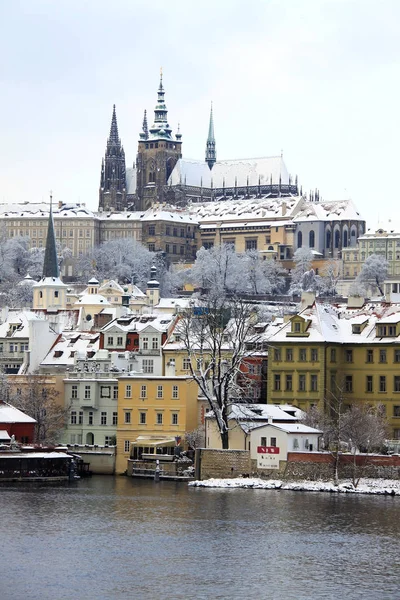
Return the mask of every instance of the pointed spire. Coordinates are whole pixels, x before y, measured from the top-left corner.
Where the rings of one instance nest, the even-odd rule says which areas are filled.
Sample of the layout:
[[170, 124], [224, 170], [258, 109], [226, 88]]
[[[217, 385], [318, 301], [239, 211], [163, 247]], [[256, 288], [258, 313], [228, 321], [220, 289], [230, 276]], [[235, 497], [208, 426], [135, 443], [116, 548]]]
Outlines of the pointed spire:
[[59, 278], [59, 269], [57, 255], [56, 244], [56, 240], [54, 228], [54, 224], [52, 208], [52, 193], [50, 193], [50, 206], [48, 227], [46, 243], [44, 260], [43, 269], [43, 278]]
[[171, 133], [172, 131], [168, 123], [167, 118], [167, 113], [168, 113], [165, 102], [165, 94], [163, 84], [162, 68], [160, 71], [160, 83], [159, 83], [157, 103], [154, 112], [154, 122], [153, 126], [149, 130], [152, 138], [157, 139], [161, 138], [166, 139], [172, 139]]
[[214, 131], [213, 114], [213, 107], [211, 102], [210, 118], [209, 123], [209, 128], [207, 140], [206, 145], [206, 152], [205, 159], [211, 171], [216, 161], [216, 147]]
[[143, 132], [145, 135], [145, 139], [148, 139], [149, 135], [147, 119], [147, 112], [145, 108], [144, 112], [143, 125]]
[[113, 110], [111, 123], [109, 139], [109, 143], [118, 145], [119, 147], [120, 143], [118, 132], [117, 120], [116, 113], [116, 107], [114, 103], [113, 108]]

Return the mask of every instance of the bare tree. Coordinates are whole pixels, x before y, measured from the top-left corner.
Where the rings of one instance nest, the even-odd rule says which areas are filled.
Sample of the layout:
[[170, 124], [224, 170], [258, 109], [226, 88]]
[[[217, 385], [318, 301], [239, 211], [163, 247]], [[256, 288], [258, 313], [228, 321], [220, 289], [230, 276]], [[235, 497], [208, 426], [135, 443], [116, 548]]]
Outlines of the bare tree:
[[243, 378], [243, 373], [240, 369], [244, 357], [251, 354], [247, 347], [250, 342], [254, 344], [260, 338], [254, 331], [254, 326], [257, 316], [253, 306], [238, 298], [231, 298], [218, 294], [209, 294], [206, 301], [201, 302], [198, 306], [185, 311], [176, 328], [188, 357], [191, 375], [198, 385], [201, 394], [207, 401], [215, 416], [219, 430], [223, 449], [229, 449], [229, 432], [228, 421], [231, 404], [246, 400], [242, 383], [237, 382], [239, 374]]
[[199, 448], [203, 448], [205, 445], [205, 426], [201, 425], [195, 429], [191, 431], [185, 432], [185, 437], [184, 435], [185, 440], [189, 447], [195, 450]]
[[7, 388], [8, 396], [8, 402], [36, 420], [35, 431], [35, 443], [40, 444], [56, 444], [65, 426], [68, 412], [68, 408], [63, 407], [58, 400], [59, 392], [50, 387], [44, 375], [33, 374], [22, 376], [14, 382], [12, 379], [8, 378]]

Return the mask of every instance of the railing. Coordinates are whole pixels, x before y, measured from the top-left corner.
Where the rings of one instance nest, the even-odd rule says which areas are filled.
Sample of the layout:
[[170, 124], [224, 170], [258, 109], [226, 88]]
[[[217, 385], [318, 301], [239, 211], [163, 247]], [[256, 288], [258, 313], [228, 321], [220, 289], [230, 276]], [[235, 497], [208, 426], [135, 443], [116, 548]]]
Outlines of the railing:
[[141, 348], [138, 352], [139, 355], [158, 356], [161, 354], [161, 350], [160, 348], [156, 349], [145, 349]]

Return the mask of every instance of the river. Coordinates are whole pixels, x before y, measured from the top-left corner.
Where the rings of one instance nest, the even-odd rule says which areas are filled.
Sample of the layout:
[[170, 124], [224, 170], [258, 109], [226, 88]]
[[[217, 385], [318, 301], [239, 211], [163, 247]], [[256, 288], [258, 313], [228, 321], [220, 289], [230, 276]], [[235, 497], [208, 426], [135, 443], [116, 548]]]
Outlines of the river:
[[143, 481], [97, 476], [66, 487], [28, 489], [0, 487], [0, 531], [1, 535], [0, 598], [18, 600], [187, 599], [339, 599], [400, 599], [400, 554], [398, 545], [400, 530], [400, 498], [280, 491], [189, 488], [183, 483]]

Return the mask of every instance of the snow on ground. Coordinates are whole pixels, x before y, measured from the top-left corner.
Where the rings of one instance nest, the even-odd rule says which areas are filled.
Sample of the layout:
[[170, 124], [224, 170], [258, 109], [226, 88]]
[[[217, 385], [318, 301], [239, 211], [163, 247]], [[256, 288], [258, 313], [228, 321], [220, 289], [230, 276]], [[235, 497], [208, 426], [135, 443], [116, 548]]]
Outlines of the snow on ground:
[[326, 492], [335, 493], [350, 493], [400, 496], [400, 480], [368, 479], [361, 479], [356, 489], [350, 480], [345, 480], [336, 486], [331, 482], [317, 481], [286, 482], [279, 480], [266, 480], [255, 478], [237, 478], [235, 479], [213, 479], [191, 482], [187, 485], [194, 487], [219, 488], [229, 488], [234, 489], [238, 488], [249, 489], [276, 489], [296, 491]]

